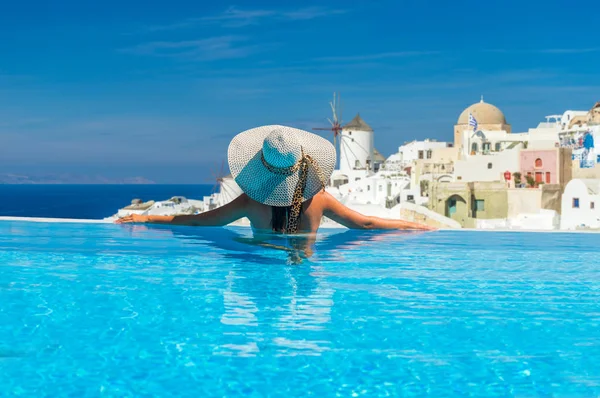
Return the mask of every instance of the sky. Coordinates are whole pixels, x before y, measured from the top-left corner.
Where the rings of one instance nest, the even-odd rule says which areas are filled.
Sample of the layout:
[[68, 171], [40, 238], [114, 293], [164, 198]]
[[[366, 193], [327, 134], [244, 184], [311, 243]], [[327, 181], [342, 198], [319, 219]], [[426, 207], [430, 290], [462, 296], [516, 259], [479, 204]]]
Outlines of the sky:
[[341, 92], [344, 122], [358, 113], [375, 129], [375, 147], [388, 156], [406, 141], [429, 138], [452, 141], [453, 126], [462, 110], [484, 96], [485, 101], [500, 107], [516, 133], [537, 125], [546, 115], [561, 113], [568, 109], [587, 110], [600, 98], [600, 41], [597, 27], [588, 16], [597, 11], [597, 3], [586, 0], [570, 4], [557, 1], [373, 1], [246, 1], [230, 2], [168, 1], [25, 1], [3, 3], [0, 7], [0, 143], [0, 173], [102, 175], [111, 178], [142, 176], [160, 183], [210, 183], [226, 161], [227, 145], [236, 133], [261, 125], [282, 124], [309, 130], [327, 125], [333, 91]]

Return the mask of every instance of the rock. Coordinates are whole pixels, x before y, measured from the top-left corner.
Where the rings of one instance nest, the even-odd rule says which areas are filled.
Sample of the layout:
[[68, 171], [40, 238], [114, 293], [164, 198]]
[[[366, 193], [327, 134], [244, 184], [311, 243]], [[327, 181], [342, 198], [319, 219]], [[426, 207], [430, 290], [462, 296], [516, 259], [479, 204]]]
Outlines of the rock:
[[144, 202], [140, 199], [136, 198], [131, 201], [131, 205], [138, 205], [143, 203]]
[[185, 197], [181, 196], [175, 196], [168, 200], [176, 204], [187, 203], [187, 199]]
[[148, 209], [156, 203], [152, 200], [147, 202], [142, 203], [141, 201], [134, 204], [132, 200], [132, 204], [122, 209], [125, 210], [146, 210]]

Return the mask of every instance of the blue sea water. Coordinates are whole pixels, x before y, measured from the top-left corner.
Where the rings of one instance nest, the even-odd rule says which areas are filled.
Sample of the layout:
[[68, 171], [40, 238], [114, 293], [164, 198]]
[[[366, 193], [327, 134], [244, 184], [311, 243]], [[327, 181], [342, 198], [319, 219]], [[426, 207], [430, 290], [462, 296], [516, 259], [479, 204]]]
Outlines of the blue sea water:
[[144, 200], [166, 200], [174, 196], [184, 196], [188, 198], [201, 199], [206, 195], [211, 195], [212, 185], [49, 185], [0, 185], [0, 216], [28, 217], [69, 218], [100, 219], [114, 215], [118, 209], [130, 204], [132, 199], [138, 198]]
[[595, 397], [600, 395], [600, 251], [597, 235], [463, 232], [442, 231], [430, 233], [322, 231], [314, 245], [314, 254], [300, 263], [290, 262], [291, 252], [272, 247], [289, 247], [287, 239], [273, 238], [269, 247], [251, 239], [248, 229], [179, 227], [97, 224], [59, 224], [0, 222], [0, 396], [69, 397], [348, 396], [522, 396]]

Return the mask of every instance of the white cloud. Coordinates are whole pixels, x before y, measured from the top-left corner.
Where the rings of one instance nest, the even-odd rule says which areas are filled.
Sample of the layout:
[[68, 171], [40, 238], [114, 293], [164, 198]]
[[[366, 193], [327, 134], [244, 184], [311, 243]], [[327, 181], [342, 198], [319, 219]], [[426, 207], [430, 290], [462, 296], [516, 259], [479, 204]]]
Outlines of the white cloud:
[[553, 49], [545, 49], [537, 51], [540, 53], [551, 54], [575, 54], [590, 53], [599, 52], [600, 48], [557, 48]]
[[266, 49], [265, 46], [251, 45], [242, 44], [248, 39], [242, 36], [238, 36], [228, 35], [195, 40], [173, 41], [155, 41], [141, 44], [120, 50], [122, 52], [137, 55], [141, 55], [161, 57], [183, 58], [201, 61], [208, 61], [226, 59], [244, 58], [252, 54]]
[[406, 57], [410, 57], [432, 55], [440, 54], [440, 51], [401, 51], [399, 52], [386, 52], [370, 54], [362, 54], [350, 56], [339, 56], [323, 57], [315, 59], [317, 61], [359, 61], [376, 60], [393, 58]]
[[200, 17], [188, 19], [170, 24], [150, 27], [148, 31], [158, 31], [182, 29], [205, 25], [219, 25], [226, 28], [238, 28], [253, 25], [258, 25], [264, 22], [273, 21], [295, 21], [308, 20], [346, 13], [346, 10], [338, 9], [331, 9], [323, 7], [308, 7], [296, 9], [281, 10], [273, 9], [243, 9], [233, 6], [231, 6], [221, 13]]
[[525, 54], [529, 53], [536, 54], [579, 54], [600, 52], [600, 48], [548, 48], [546, 49], [533, 49], [529, 50], [525, 49], [488, 49], [482, 50], [483, 52], [494, 53], [507, 54], [511, 53], [518, 54]]

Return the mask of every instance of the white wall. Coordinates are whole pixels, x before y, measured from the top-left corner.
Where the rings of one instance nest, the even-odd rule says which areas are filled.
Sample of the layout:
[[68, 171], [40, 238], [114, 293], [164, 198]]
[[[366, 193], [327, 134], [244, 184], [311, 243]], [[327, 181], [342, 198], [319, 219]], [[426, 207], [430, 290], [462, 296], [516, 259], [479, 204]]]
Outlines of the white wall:
[[529, 137], [528, 144], [528, 149], [548, 149], [555, 148], [556, 144], [560, 142], [559, 133], [560, 129], [558, 124], [551, 128], [537, 128], [529, 129], [528, 133]]
[[541, 209], [542, 195], [542, 189], [530, 189], [517, 188], [507, 190], [508, 211], [507, 213], [508, 217], [516, 217], [521, 213], [532, 214], [538, 213]]
[[[422, 159], [427, 159], [427, 151], [431, 150], [432, 152], [436, 149], [447, 148], [447, 142], [441, 142], [431, 141], [425, 140], [427, 141], [414, 141], [408, 144], [399, 147], [398, 152], [400, 156], [400, 160], [406, 163], [410, 163], [417, 160]], [[422, 158], [419, 157], [420, 150], [422, 153]]]
[[347, 203], [374, 204], [385, 205], [387, 198], [394, 198], [401, 194], [409, 183], [408, 179], [392, 178], [386, 178], [378, 176], [373, 176], [344, 185], [339, 187], [339, 194], [343, 197], [347, 197]]
[[356, 168], [358, 160], [358, 168], [366, 168], [367, 160], [369, 159], [373, 159], [374, 145], [374, 136], [373, 132], [362, 131], [358, 130], [346, 130], [344, 129], [339, 137], [340, 141], [340, 171], [346, 173]]
[[[600, 195], [596, 195], [588, 193], [588, 186], [580, 179], [573, 179], [566, 186], [562, 197], [561, 220], [561, 229], [572, 230], [580, 227], [593, 228], [600, 228]], [[573, 198], [579, 198], [579, 208], [573, 208]], [[591, 202], [594, 202], [594, 209], [591, 209]], [[600, 181], [596, 183], [600, 185]]]
[[[454, 173], [456, 181], [465, 182], [471, 182], [480, 181], [484, 182], [495, 181], [504, 181], [503, 174], [507, 170], [513, 173], [519, 171], [520, 151], [515, 149], [505, 151], [492, 155], [479, 155], [471, 156], [465, 160], [457, 160], [454, 167]], [[488, 167], [491, 163], [491, 168]]]
[[561, 123], [564, 129], [568, 127], [570, 122], [574, 117], [586, 115], [589, 112], [585, 111], [579, 111], [567, 110], [569, 111], [565, 111], [561, 119]]
[[[527, 141], [530, 136], [526, 133], [511, 134], [503, 130], [495, 131], [482, 131], [483, 137], [477, 136], [472, 129], [463, 131], [462, 138], [462, 158], [466, 158], [484, 153], [483, 148], [484, 140], [489, 143], [489, 152], [497, 152], [496, 144], [500, 145], [500, 151], [504, 151], [513, 142]], [[477, 143], [476, 155], [471, 155], [472, 149], [472, 144]]]

